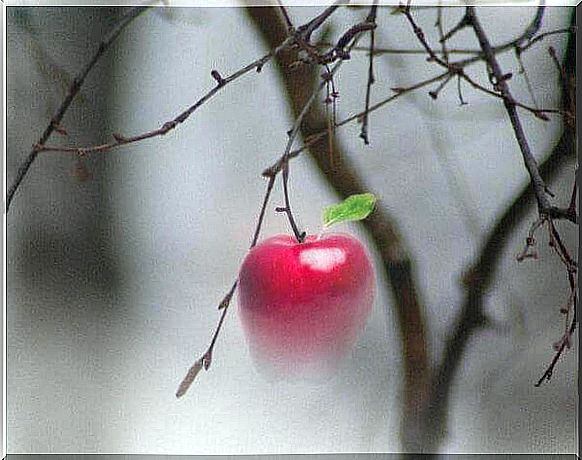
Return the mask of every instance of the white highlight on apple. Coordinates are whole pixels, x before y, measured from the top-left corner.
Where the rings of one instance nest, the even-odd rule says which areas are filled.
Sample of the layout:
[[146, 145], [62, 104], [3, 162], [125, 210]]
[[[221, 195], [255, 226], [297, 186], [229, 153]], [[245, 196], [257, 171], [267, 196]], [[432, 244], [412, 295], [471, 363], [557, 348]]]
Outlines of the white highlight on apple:
[[307, 249], [300, 254], [300, 263], [309, 266], [311, 269], [319, 271], [330, 271], [334, 266], [342, 264], [346, 261], [346, 257], [345, 252], [337, 248], [327, 248], [325, 249], [317, 248]]

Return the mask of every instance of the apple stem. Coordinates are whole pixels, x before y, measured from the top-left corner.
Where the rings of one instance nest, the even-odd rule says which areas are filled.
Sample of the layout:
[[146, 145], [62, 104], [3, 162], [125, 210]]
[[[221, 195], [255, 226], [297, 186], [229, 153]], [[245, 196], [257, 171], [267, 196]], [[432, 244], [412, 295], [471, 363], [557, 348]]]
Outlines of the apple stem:
[[285, 163], [282, 169], [282, 176], [283, 188], [285, 203], [285, 207], [276, 209], [277, 211], [286, 213], [294, 234], [296, 238], [299, 243], [303, 243], [306, 236], [306, 232], [300, 232], [292, 213], [290, 203], [288, 189], [288, 163]]

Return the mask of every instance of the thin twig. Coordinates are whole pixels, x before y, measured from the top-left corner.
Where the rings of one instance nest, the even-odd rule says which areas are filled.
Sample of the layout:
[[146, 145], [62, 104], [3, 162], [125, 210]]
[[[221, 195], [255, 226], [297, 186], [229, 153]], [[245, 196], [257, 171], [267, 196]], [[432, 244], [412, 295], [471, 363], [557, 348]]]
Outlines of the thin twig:
[[285, 211], [295, 236], [299, 243], [303, 242], [305, 234], [299, 231], [291, 209], [288, 192], [289, 160], [292, 146], [299, 133], [303, 120], [320, 93], [340, 67], [343, 61], [339, 60], [332, 69], [323, 76], [320, 83], [312, 93], [297, 117], [290, 132], [286, 147], [279, 160], [280, 168], [271, 170], [272, 176], [276, 176], [282, 169], [283, 173], [283, 185], [285, 204], [285, 208], [278, 208], [279, 211]]
[[[525, 52], [540, 41], [551, 35], [576, 33], [576, 27], [572, 26], [567, 28], [562, 28], [542, 33], [529, 39], [530, 35], [528, 31], [535, 29], [535, 25], [539, 14], [539, 6], [536, 15], [526, 30], [517, 37], [501, 44], [492, 47], [493, 51], [496, 55], [516, 49], [521, 53]], [[464, 67], [465, 65], [482, 60], [484, 56], [481, 49], [467, 48], [446, 48], [446, 54], [444, 50], [434, 50], [435, 54], [447, 55], [464, 55], [468, 54], [473, 56], [459, 61], [450, 64]], [[423, 55], [427, 53], [424, 49], [389, 48], [376, 47], [374, 51], [374, 56], [387, 55]], [[369, 52], [369, 47], [355, 46], [352, 51]], [[318, 47], [325, 48], [333, 47], [335, 45], [325, 42], [317, 44]], [[443, 60], [448, 61], [448, 59]]]
[[[476, 61], [469, 59], [455, 63], [451, 63], [446, 61], [438, 55], [429, 44], [423, 31], [414, 19], [411, 13], [410, 7], [404, 7], [403, 12], [410, 24], [416, 36], [428, 55], [428, 60], [436, 63], [448, 70], [449, 73], [455, 75], [469, 83], [475, 89], [494, 97], [506, 100], [503, 94], [491, 90], [485, 87], [466, 74], [463, 68], [466, 63], [479, 61], [481, 58], [475, 57]], [[512, 105], [522, 108], [530, 112], [535, 116], [545, 121], [549, 120], [546, 114], [551, 113], [563, 114], [564, 112], [558, 109], [542, 109], [529, 106], [516, 100], [512, 99]], [[495, 51], [489, 46], [488, 54], [484, 52], [483, 59], [487, 59], [489, 55], [495, 57]], [[502, 78], [504, 82], [511, 77], [511, 74], [503, 74]]]
[[[305, 147], [292, 151], [291, 148], [301, 128], [301, 123], [319, 94], [326, 85], [328, 81], [332, 80], [344, 61], [340, 60], [334, 65], [330, 71], [326, 71], [322, 76], [321, 81], [299, 113], [292, 129], [289, 133], [289, 139], [285, 151], [275, 163], [263, 171], [262, 175], [266, 177], [276, 175], [288, 164], [289, 160], [298, 156], [301, 151], [305, 150]], [[318, 140], [330, 134], [326, 129], [319, 134]], [[340, 123], [335, 126], [340, 126]]]
[[309, 42], [311, 37], [312, 33], [322, 25], [335, 11], [342, 3], [349, 3], [349, 0], [345, 2], [338, 0], [332, 5], [328, 7], [321, 13], [312, 20], [307, 23], [306, 25], [302, 26], [297, 31], [304, 37], [305, 41]]
[[287, 216], [296, 239], [299, 243], [303, 242], [306, 235], [305, 232], [300, 232], [293, 214], [290, 201], [288, 189], [289, 165], [287, 161], [284, 165], [282, 172], [282, 177], [285, 207], [283, 208], [277, 208], [278, 211], [284, 211]]
[[526, 238], [525, 245], [522, 251], [515, 257], [518, 262], [522, 262], [526, 259], [538, 259], [538, 254], [537, 250], [533, 249], [536, 245], [536, 240], [535, 235], [538, 229], [542, 227], [545, 222], [545, 219], [537, 219], [531, 224], [530, 229]]
[[[176, 393], [176, 397], [179, 398], [183, 396], [191, 386], [201, 369], [208, 370], [211, 364], [214, 347], [221, 330], [231, 301], [238, 284], [238, 280], [235, 280], [232, 286], [219, 304], [219, 309], [222, 309], [218, 324], [214, 332], [209, 346], [203, 355], [195, 361], [180, 384]], [[250, 248], [251, 249], [257, 244], [266, 211], [275, 181], [275, 175], [269, 178], [258, 219], [255, 228]]]
[[[370, 32], [370, 37], [369, 60], [365, 102], [365, 112], [362, 121], [360, 136], [363, 140], [365, 145], [369, 145], [369, 134], [368, 130], [369, 122], [369, 111], [371, 96], [371, 88], [375, 81], [373, 65], [375, 41], [375, 27]], [[370, 9], [370, 12], [366, 20], [368, 23], [376, 25], [377, 7], [378, 9], [377, 0], [375, 0]]]
[[[451, 76], [450, 71], [446, 71], [412, 85], [405, 87], [397, 87], [393, 88], [395, 94], [370, 106], [368, 110], [363, 111], [347, 117], [335, 124], [336, 129], [352, 122], [361, 120], [365, 114], [374, 112], [382, 108], [397, 99], [409, 93], [448, 78]], [[289, 159], [295, 158], [314, 144], [329, 135], [328, 129], [310, 135], [310, 137], [305, 139], [305, 144], [300, 148], [290, 151], [288, 155]], [[282, 165], [280, 159], [277, 162], [264, 170], [263, 175], [267, 177], [271, 175], [274, 171], [279, 171]], [[548, 109], [547, 113], [558, 113], [559, 109]], [[530, 111], [535, 111], [536, 109], [525, 106]], [[469, 65], [478, 61], [470, 61], [465, 64]], [[545, 110], [540, 109], [543, 113]], [[494, 94], [498, 97], [500, 95]]]
[[[125, 137], [114, 133], [115, 142], [91, 146], [76, 147], [39, 146], [41, 151], [68, 152], [82, 154], [107, 151], [122, 145], [162, 135], [175, 127], [177, 123], [182, 121], [228, 83], [255, 68], [259, 71], [269, 58], [277, 54], [289, 45], [289, 37], [271, 53], [248, 65], [239, 71], [226, 78], [221, 77], [217, 80], [218, 84], [191, 107], [173, 120], [164, 123], [161, 128], [132, 137]], [[480, 61], [481, 55], [445, 65], [443, 60], [442, 65], [447, 68], [447, 72], [436, 77], [431, 82], [435, 82], [451, 75], [459, 75], [459, 69]], [[394, 97], [390, 97], [368, 108], [369, 109], [353, 116], [339, 123], [334, 123], [334, 127], [339, 127], [355, 119], [362, 121], [363, 117], [395, 99]], [[557, 109], [542, 109], [525, 105], [516, 101], [516, 105], [532, 113], [538, 118], [547, 120], [546, 113], [564, 113]], [[477, 89], [497, 98], [503, 98], [503, 96], [480, 85], [463, 73], [462, 77]], [[508, 43], [501, 45], [492, 50], [496, 53], [515, 47], [517, 43], [523, 42], [525, 34], [520, 36]], [[412, 90], [425, 85], [422, 81], [419, 86], [414, 85], [408, 89]], [[350, 51], [358, 48], [355, 43], [350, 46]], [[425, 42], [431, 53], [437, 53]], [[461, 96], [460, 102], [464, 102]], [[428, 79], [425, 83], [429, 84]]]
[[449, 57], [448, 46], [445, 39], [443, 20], [443, 13], [444, 9], [441, 5], [441, 1], [439, 1], [439, 7], [437, 10], [437, 18], [435, 23], [435, 27], [437, 28], [439, 35], [439, 41], [441, 44], [441, 53], [445, 62], [449, 62]]
[[532, 39], [541, 27], [545, 10], [545, 0], [541, 0], [539, 5], [536, 10], [536, 14], [534, 18], [524, 32], [520, 40], [519, 44], [528, 41], [532, 40]]
[[453, 77], [454, 76], [449, 74], [437, 87], [437, 88], [428, 92], [429, 96], [433, 99], [435, 100], [437, 99], [439, 94], [450, 81]]
[[442, 45], [454, 35], [469, 25], [466, 14], [464, 15], [458, 23], [451, 29], [445, 34], [440, 37], [439, 41]]
[[[374, 56], [391, 55], [423, 55], [427, 53], [422, 49], [396, 48], [390, 48], [376, 47], [374, 51]], [[570, 27], [566, 28], [562, 28], [542, 33], [536, 36], [530, 41], [518, 48], [523, 52], [529, 49], [540, 41], [549, 36], [560, 34], [568, 34], [577, 32], [575, 27]], [[451, 55], [472, 55], [472, 57], [466, 59], [475, 60], [481, 60], [483, 56], [481, 49], [469, 48], [447, 48], [446, 54]], [[494, 54], [500, 54], [515, 49], [518, 43], [523, 43], [524, 36], [523, 34], [516, 38], [499, 45], [493, 46]], [[369, 47], [365, 46], [358, 46], [353, 48], [353, 51], [369, 53]], [[318, 47], [327, 48], [335, 46], [328, 42], [322, 42], [317, 44]], [[445, 52], [442, 50], [435, 50], [436, 53], [444, 56]], [[456, 63], [461, 63], [461, 60]]]
[[277, 0], [278, 5], [287, 26], [289, 32], [292, 32], [294, 29], [294, 27], [287, 11], [281, 0]]
[[568, 208], [571, 213], [577, 215], [577, 206], [576, 206], [578, 191], [577, 183], [578, 171], [578, 167], [576, 167], [576, 171], [575, 171], [573, 187], [569, 206]]
[[[426, 52], [422, 49], [394, 48], [375, 47], [373, 52], [374, 56], [393, 55], [424, 55]], [[481, 50], [465, 48], [456, 48], [448, 50], [448, 54], [461, 55], [478, 55]], [[369, 46], [358, 46], [353, 48], [353, 51], [369, 53]], [[327, 42], [321, 42], [316, 45], [320, 48], [326, 49], [335, 46], [331, 43]], [[438, 54], [443, 54], [442, 50], [438, 50]]]
[[164, 123], [160, 128], [130, 137], [123, 136], [119, 134], [113, 134], [115, 141], [94, 146], [80, 147], [67, 147], [36, 145], [37, 151], [68, 152], [83, 154], [108, 151], [122, 145], [138, 142], [147, 139], [165, 135], [187, 119], [198, 109], [228, 84], [239, 78], [254, 69], [258, 71], [274, 56], [295, 43], [306, 44], [306, 37], [323, 24], [323, 20], [328, 18], [339, 5], [335, 5], [327, 9], [318, 17], [299, 28], [296, 35], [287, 38], [271, 52], [224, 78], [215, 70], [210, 73], [218, 84], [207, 92], [194, 104], [173, 119]]
[[566, 348], [569, 348], [571, 342], [570, 341], [571, 337], [573, 336], [577, 326], [578, 321], [577, 320], [577, 296], [575, 294], [573, 304], [573, 316], [569, 330], [567, 332], [562, 339], [558, 349], [555, 354], [552, 360], [548, 366], [540, 379], [536, 382], [535, 386], [540, 387], [544, 381], [549, 381], [553, 374], [555, 367]]
[[134, 7], [127, 11], [109, 33], [102, 39], [90, 60], [73, 80], [69, 88], [65, 98], [51, 119], [40, 138], [21, 165], [17, 171], [16, 176], [7, 192], [6, 201], [6, 212], [8, 212], [12, 201], [16, 192], [36, 159], [41, 149], [56, 129], [61, 126], [61, 122], [65, 114], [84, 83], [87, 76], [95, 65], [110, 47], [125, 27], [135, 19], [140, 14], [150, 7], [148, 6]]
[[538, 104], [533, 87], [529, 78], [528, 73], [523, 63], [522, 55], [519, 47], [516, 46], [515, 51], [516, 58], [519, 65], [519, 69], [518, 73], [522, 75], [531, 98], [531, 101], [534, 107], [538, 108]]
[[[490, 73], [490, 79], [496, 89], [503, 97], [504, 105], [508, 114], [526, 166], [530, 177], [536, 199], [541, 220], [547, 222], [550, 234], [550, 244], [563, 262], [567, 269], [568, 276], [571, 281], [571, 289], [576, 289], [572, 280], [577, 264], [570, 255], [553, 223], [553, 218], [565, 218], [577, 224], [577, 214], [571, 215], [568, 208], [564, 210], [551, 205], [547, 196], [548, 190], [541, 176], [536, 160], [532, 153], [520, 120], [513, 97], [503, 73], [490, 45], [488, 38], [477, 17], [473, 7], [467, 7], [467, 14], [484, 54]], [[574, 314], [569, 332], [564, 336], [552, 361], [541, 379], [537, 382], [536, 386], [540, 386], [543, 381], [550, 379], [554, 368], [565, 348], [569, 345], [571, 336], [575, 330], [577, 322], [577, 315], [576, 311], [577, 297], [574, 301]], [[563, 77], [565, 72], [559, 62], [555, 59]]]
[[538, 42], [544, 39], [549, 36], [559, 34], [571, 34], [576, 33], [576, 26], [570, 26], [572, 27], [558, 29], [542, 33], [534, 37], [526, 44], [520, 47], [521, 52], [522, 52], [528, 49]]
[[548, 53], [552, 59], [555, 66], [559, 73], [560, 77], [561, 85], [563, 89], [567, 88], [569, 84], [567, 76], [565, 70], [563, 66], [560, 62], [558, 58], [554, 47], [550, 46], [548, 49]]
[[[521, 221], [525, 219], [535, 198], [532, 187], [528, 184], [523, 188], [516, 198], [504, 211], [489, 232], [482, 245], [477, 259], [465, 276], [465, 297], [450, 334], [445, 346], [444, 354], [434, 372], [431, 393], [423, 419], [425, 426], [422, 430], [427, 443], [424, 447], [428, 452], [436, 451], [442, 431], [442, 427], [446, 425], [447, 410], [451, 389], [451, 383], [455, 377], [470, 339], [475, 332], [488, 323], [483, 308], [483, 299], [495, 277], [506, 243]], [[540, 165], [541, 174], [549, 181], [559, 173], [561, 163], [576, 156], [572, 136], [565, 130], [548, 157]]]
[[253, 70], [259, 71], [271, 58], [290, 45], [293, 41], [293, 37], [288, 37], [284, 42], [271, 52], [245, 66], [237, 71], [226, 77], [221, 77], [217, 71], [212, 71], [211, 74], [217, 83], [213, 88], [208, 91], [192, 105], [171, 120], [164, 123], [160, 128], [130, 137], [126, 137], [119, 134], [113, 134], [114, 140], [113, 142], [87, 147], [65, 147], [37, 145], [38, 151], [69, 152], [73, 152], [84, 154], [108, 151], [125, 144], [135, 143], [143, 140], [165, 135], [172, 130], [185, 121], [196, 111], [226, 86], [246, 74]]
[[[395, 94], [386, 99], [379, 102], [369, 107], [368, 113], [376, 111], [389, 103], [411, 92], [439, 81], [448, 76], [448, 71], [440, 74], [417, 83], [408, 87], [400, 88], [395, 88]], [[311, 135], [306, 138], [303, 146], [289, 152], [288, 157], [289, 160], [297, 157], [302, 153], [307, 150], [322, 139], [329, 135], [329, 131], [325, 129]], [[262, 172], [263, 176], [268, 177], [279, 172], [282, 166], [281, 158]], [[361, 118], [366, 112], [363, 111], [346, 118], [336, 124], [336, 127], [341, 127]]]
[[457, 77], [457, 90], [460, 106], [469, 104], [464, 100], [462, 92], [462, 81], [460, 76], [458, 74]]
[[[408, 414], [416, 412], [416, 408], [421, 405], [427, 388], [428, 362], [422, 302], [416, 287], [414, 264], [410, 260], [404, 241], [400, 236], [395, 222], [389, 213], [380, 208], [363, 223], [379, 251], [388, 282], [395, 299], [395, 304], [402, 341], [402, 348], [404, 375], [404, 392], [402, 400], [403, 410]], [[351, 162], [339, 139], [335, 148], [342, 161], [336, 168], [332, 166], [328, 153], [327, 144], [324, 139], [328, 132], [325, 127], [327, 123], [324, 110], [319, 110], [315, 104], [302, 125], [302, 134], [305, 144], [309, 144], [309, 151], [318, 169], [338, 195], [343, 198], [356, 193], [362, 193], [367, 190], [364, 178], [360, 176], [357, 169]], [[313, 68], [300, 72], [286, 72], [292, 57], [289, 53], [282, 53], [278, 58], [278, 69], [284, 82], [288, 98], [294, 113], [299, 114], [308, 98], [317, 75]], [[247, 10], [269, 46], [278, 41], [283, 33], [284, 24], [268, 9], [253, 9]], [[279, 159], [265, 174], [271, 174], [282, 165]], [[409, 423], [414, 417], [405, 416], [402, 423]], [[403, 427], [403, 433], [411, 432]]]
[[560, 258], [566, 269], [568, 273], [576, 273], [577, 269], [577, 263], [572, 256], [563, 242], [561, 237], [559, 233], [556, 228], [552, 218], [547, 218], [548, 224], [548, 228], [550, 236], [550, 245], [554, 250]]
[[505, 75], [500, 66], [495, 55], [492, 50], [489, 40], [475, 13], [474, 7], [467, 7], [467, 16], [477, 37], [489, 68], [490, 68], [492, 79], [494, 86], [499, 92], [503, 98], [503, 102], [507, 112], [523, 157], [524, 163], [530, 176], [538, 204], [539, 212], [543, 214], [547, 213], [551, 206], [546, 192], [547, 188], [540, 174], [537, 162], [531, 150], [518, 114], [516, 102], [509, 89]]
[[[289, 152], [299, 132], [303, 119], [320, 92], [326, 86], [326, 79], [324, 78], [305, 104], [302, 110], [295, 120], [293, 128], [289, 133], [289, 138], [284, 152], [281, 158], [283, 175], [283, 183], [285, 202], [285, 212], [286, 212], [295, 235], [299, 242], [303, 241], [306, 233], [300, 233], [296, 224], [291, 210], [287, 185], [288, 179], [288, 168]], [[211, 363], [213, 350], [223, 324], [233, 295], [238, 284], [237, 279], [219, 305], [219, 309], [223, 310], [209, 346], [205, 353], [192, 366], [179, 386], [176, 396], [178, 398], [184, 395], [195, 379], [201, 369], [208, 370]], [[268, 176], [268, 183], [250, 248], [251, 249], [257, 244], [265, 214], [277, 174], [282, 170], [279, 169]], [[331, 78], [341, 65], [341, 60], [334, 67], [327, 77]], [[229, 78], [220, 80], [224, 82], [220, 87], [229, 82]], [[276, 50], [281, 50], [284, 48], [281, 44]], [[278, 54], [274, 52], [273, 55]]]

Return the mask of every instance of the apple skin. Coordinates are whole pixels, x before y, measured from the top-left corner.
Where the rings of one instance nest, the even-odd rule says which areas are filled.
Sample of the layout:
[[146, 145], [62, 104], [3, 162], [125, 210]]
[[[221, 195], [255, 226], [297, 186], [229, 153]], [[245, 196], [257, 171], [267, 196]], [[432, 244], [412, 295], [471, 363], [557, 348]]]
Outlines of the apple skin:
[[375, 292], [375, 277], [372, 263], [364, 246], [355, 238], [347, 234], [331, 233], [320, 237], [308, 236], [302, 244], [290, 235], [280, 235], [269, 238], [252, 249], [243, 262], [239, 276], [239, 309], [243, 327], [253, 356], [260, 368], [276, 375], [319, 374], [327, 374], [337, 367], [342, 358], [349, 352], [366, 323], [372, 309]]

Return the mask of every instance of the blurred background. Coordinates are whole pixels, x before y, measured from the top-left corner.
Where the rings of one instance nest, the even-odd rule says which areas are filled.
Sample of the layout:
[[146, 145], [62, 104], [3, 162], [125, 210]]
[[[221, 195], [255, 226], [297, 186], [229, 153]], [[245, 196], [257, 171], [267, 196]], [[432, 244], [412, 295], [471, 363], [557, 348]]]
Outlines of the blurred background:
[[[7, 453], [84, 452], [175, 454], [233, 454], [402, 451], [401, 430], [403, 379], [401, 342], [393, 300], [373, 242], [358, 224], [343, 227], [363, 240], [375, 257], [379, 291], [368, 327], [338, 373], [326, 383], [266, 381], [253, 366], [238, 317], [236, 294], [216, 347], [211, 370], [201, 373], [186, 397], [176, 401], [175, 390], [188, 369], [206, 349], [219, 316], [216, 307], [233, 282], [250, 243], [266, 184], [260, 173], [282, 154], [294, 119], [276, 67], [268, 63], [260, 74], [252, 73], [230, 84], [182, 125], [165, 136], [82, 158], [66, 153], [41, 153], [15, 197], [7, 217]], [[433, 101], [424, 89], [400, 98], [370, 116], [370, 146], [364, 146], [355, 122], [338, 130], [338, 137], [367, 187], [394, 218], [412, 257], [424, 311], [429, 357], [436, 364], [463, 300], [462, 275], [478, 255], [485, 234], [527, 182], [527, 175], [502, 103], [462, 85], [466, 105], [460, 106], [455, 83], [451, 82]], [[552, 345], [563, 333], [563, 317], [558, 312], [568, 298], [567, 276], [543, 234], [539, 243], [540, 260], [518, 264], [515, 258], [536, 215], [533, 206], [506, 244], [484, 307], [492, 325], [473, 335], [451, 389], [442, 452], [575, 452], [577, 447], [577, 346], [563, 356], [550, 383], [534, 387], [553, 355]], [[215, 84], [209, 72], [216, 68], [224, 77], [268, 52], [245, 8], [155, 8], [137, 17], [96, 66], [62, 123], [68, 135], [54, 133], [49, 145], [92, 145], [110, 141], [113, 131], [129, 136], [157, 128], [190, 105]], [[126, 9], [78, 7], [7, 7], [7, 183], [11, 184], [17, 169], [63, 99], [69, 83]], [[293, 161], [290, 179], [291, 198], [300, 226], [310, 233], [319, 232], [322, 208], [339, 200], [307, 154]], [[408, 86], [441, 71], [423, 55], [391, 55], [376, 58], [373, 103], [394, 94], [390, 88]], [[561, 99], [558, 75], [546, 49], [551, 43], [562, 57], [567, 36], [551, 35], [522, 55], [538, 106], [558, 107]], [[337, 76], [339, 120], [363, 109], [368, 57], [355, 51]], [[494, 43], [502, 43], [521, 34], [535, 15], [534, 7], [489, 7], [476, 10]], [[382, 7], [378, 14], [377, 47], [419, 49], [407, 20]], [[562, 123], [557, 116], [546, 123], [524, 113], [522, 120], [537, 159], [546, 157], [561, 135]], [[503, 69], [515, 73], [510, 85], [517, 99], [533, 104], [514, 52], [499, 55]], [[278, 180], [261, 235], [290, 232], [285, 217], [273, 211], [283, 200]], [[565, 158], [551, 189], [566, 206], [573, 182], [575, 158]], [[367, 15], [368, 9], [343, 8], [332, 16], [327, 33], [334, 37]], [[569, 26], [572, 9], [547, 7], [540, 32]], [[436, 44], [435, 9], [413, 11], [431, 41]], [[294, 7], [288, 10], [296, 25], [316, 16], [322, 8]], [[451, 40], [450, 47], [477, 48], [473, 34], [465, 29]], [[577, 252], [577, 228], [559, 224], [566, 243]], [[457, 24], [463, 10], [444, 9], [445, 31]], [[483, 64], [469, 73], [488, 85]]]

